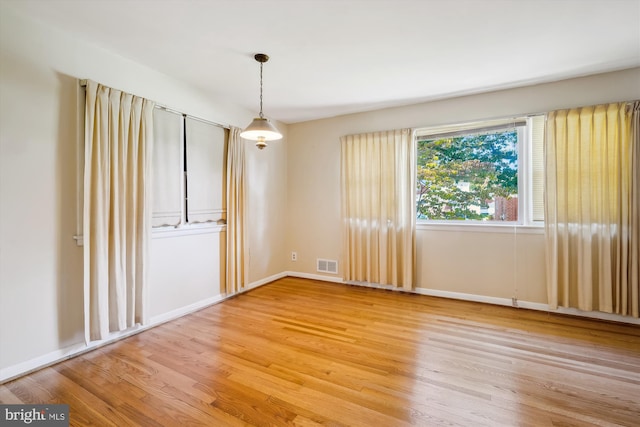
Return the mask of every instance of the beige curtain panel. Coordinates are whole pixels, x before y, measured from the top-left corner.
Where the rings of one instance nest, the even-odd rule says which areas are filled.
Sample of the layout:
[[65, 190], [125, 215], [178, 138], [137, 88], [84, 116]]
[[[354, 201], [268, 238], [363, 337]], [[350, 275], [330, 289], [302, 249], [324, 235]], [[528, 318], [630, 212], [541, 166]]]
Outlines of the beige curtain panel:
[[152, 116], [154, 103], [144, 99], [88, 81], [86, 88], [85, 133], [84, 210], [84, 252], [85, 326], [87, 341], [106, 339], [111, 332], [124, 330], [138, 323], [143, 324], [147, 322], [147, 262], [150, 227], [150, 208], [149, 204], [151, 151], [153, 136]]
[[342, 207], [345, 260], [344, 274], [347, 281], [374, 283], [399, 287], [408, 290], [413, 289], [415, 277], [415, 190], [416, 152], [412, 129], [389, 131], [346, 136], [341, 138], [341, 169]]
[[546, 242], [549, 303], [552, 308], [560, 306], [639, 317], [639, 271], [640, 255], [638, 251], [640, 233], [638, 218], [640, 199], [638, 178], [639, 172], [638, 104], [614, 103], [552, 112], [548, 115], [545, 145], [545, 166]]
[[246, 220], [245, 183], [246, 179], [245, 168], [245, 141], [239, 136], [242, 129], [231, 127], [229, 134], [227, 161], [227, 230], [226, 234], [227, 240], [227, 257], [226, 290], [227, 294], [235, 293], [243, 289], [245, 285], [245, 234]]

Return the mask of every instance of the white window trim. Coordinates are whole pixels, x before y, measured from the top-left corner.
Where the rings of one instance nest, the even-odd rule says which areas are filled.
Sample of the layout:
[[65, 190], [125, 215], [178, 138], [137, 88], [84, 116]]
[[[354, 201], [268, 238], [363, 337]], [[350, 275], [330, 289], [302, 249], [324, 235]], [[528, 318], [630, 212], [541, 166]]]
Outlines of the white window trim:
[[533, 221], [533, 196], [532, 192], [533, 184], [531, 161], [533, 140], [532, 135], [532, 116], [521, 116], [516, 118], [491, 120], [438, 127], [432, 127], [416, 130], [415, 137], [429, 135], [434, 135], [445, 132], [449, 128], [467, 130], [471, 131], [479, 127], [502, 125], [524, 120], [527, 122], [526, 126], [517, 128], [519, 141], [518, 150], [518, 221], [507, 221], [448, 220], [440, 220], [416, 219], [416, 230], [455, 231], [459, 232], [470, 231], [474, 232], [513, 233], [514, 228], [518, 228], [518, 233], [529, 234], [544, 234], [544, 221]]
[[[216, 223], [198, 223], [194, 224], [187, 224], [179, 226], [165, 226], [152, 228], [151, 233], [151, 237], [153, 240], [157, 239], [168, 238], [201, 234], [211, 234], [220, 233], [226, 231], [226, 224]], [[80, 235], [74, 235], [73, 238], [76, 242], [76, 245], [80, 247], [84, 245], [84, 237], [81, 233]]]
[[421, 231], [438, 231], [461, 232], [483, 232], [509, 234], [540, 234], [544, 234], [544, 226], [536, 224], [529, 225], [517, 224], [513, 222], [499, 224], [487, 223], [479, 221], [452, 222], [422, 220], [416, 224], [416, 230]]
[[176, 226], [154, 227], [152, 230], [152, 239], [169, 238], [190, 235], [219, 233], [226, 230], [226, 224], [220, 223], [215, 223], [192, 223]]

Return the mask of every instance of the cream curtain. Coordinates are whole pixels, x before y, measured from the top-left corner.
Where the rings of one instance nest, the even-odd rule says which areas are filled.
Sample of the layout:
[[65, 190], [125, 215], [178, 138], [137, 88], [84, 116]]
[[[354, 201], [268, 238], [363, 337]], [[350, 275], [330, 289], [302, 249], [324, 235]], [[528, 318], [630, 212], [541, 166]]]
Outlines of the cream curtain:
[[631, 174], [630, 193], [630, 205], [631, 211], [629, 229], [630, 248], [629, 251], [629, 277], [627, 288], [622, 288], [620, 291], [621, 306], [627, 306], [626, 314], [636, 317], [640, 317], [640, 101], [637, 101], [632, 104], [627, 105], [627, 113], [631, 119], [630, 154], [629, 152], [630, 162]]
[[226, 290], [227, 294], [235, 293], [243, 289], [245, 285], [244, 259], [245, 249], [245, 227], [246, 223], [245, 210], [245, 141], [239, 136], [242, 129], [231, 127], [229, 135], [227, 162], [227, 229], [226, 233], [227, 239], [227, 257]]
[[154, 103], [144, 99], [88, 81], [86, 89], [84, 199], [84, 275], [85, 297], [85, 332], [87, 341], [105, 339], [110, 332], [123, 330], [138, 323], [143, 324], [147, 322], [147, 262], [150, 227], [149, 183], [153, 134], [152, 115]]
[[416, 152], [412, 129], [389, 131], [346, 136], [341, 138], [341, 175], [345, 262], [345, 280], [391, 285], [408, 290], [413, 289], [415, 264], [415, 191]]
[[554, 111], [548, 115], [545, 146], [545, 168], [546, 238], [549, 303], [552, 308], [562, 306], [639, 317], [639, 245], [638, 209], [640, 202], [638, 178], [640, 165], [638, 161], [638, 105], [630, 109], [625, 102], [566, 110]]

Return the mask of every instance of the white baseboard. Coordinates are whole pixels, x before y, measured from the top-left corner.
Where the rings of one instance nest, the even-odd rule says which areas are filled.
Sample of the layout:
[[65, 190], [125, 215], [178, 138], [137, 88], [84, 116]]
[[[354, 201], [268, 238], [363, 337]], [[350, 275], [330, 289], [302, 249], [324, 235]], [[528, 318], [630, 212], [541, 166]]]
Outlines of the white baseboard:
[[454, 292], [423, 288], [416, 288], [412, 291], [418, 294], [452, 299], [476, 302], [505, 306], [513, 306], [513, 303], [511, 299], [470, 294]]
[[0, 369], [0, 384], [4, 383], [18, 377], [71, 358], [131, 336], [172, 320], [176, 319], [227, 299], [230, 296], [222, 295], [218, 295], [163, 314], [151, 317], [149, 324], [143, 326], [137, 325], [124, 331], [111, 333], [109, 337], [103, 340], [93, 341], [88, 344], [83, 343], [78, 343], [46, 354], [15, 365]]
[[[417, 288], [408, 292], [424, 295], [483, 303], [542, 311], [553, 313], [610, 321], [629, 324], [640, 325], [640, 319], [628, 316], [595, 311], [584, 311], [572, 308], [559, 307], [555, 310], [550, 308], [548, 304], [520, 300], [516, 298], [515, 305], [513, 300], [509, 298], [490, 297], [481, 295], [461, 293], [431, 289], [421, 288]], [[390, 286], [357, 282], [349, 284], [368, 287], [403, 291], [403, 289], [394, 288]]]
[[151, 317], [150, 322], [150, 326], [155, 326], [175, 319], [199, 310], [222, 301], [228, 298], [228, 296], [221, 294], [192, 304], [155, 316]]
[[223, 301], [236, 295], [246, 292], [287, 276], [289, 272], [283, 272], [248, 284], [242, 291], [231, 295], [221, 294], [150, 318], [150, 324], [142, 326], [138, 325], [127, 330], [111, 334], [109, 338], [98, 341], [93, 341], [88, 344], [81, 342], [63, 348], [11, 366], [0, 369], [0, 384], [71, 358], [141, 332]]
[[4, 368], [0, 368], [0, 384], [42, 368], [67, 359], [84, 352], [94, 348], [93, 347], [89, 347], [83, 343], [78, 343], [50, 353]]
[[13, 379], [82, 354], [87, 352], [112, 343], [118, 340], [134, 335], [157, 325], [150, 324], [143, 326], [137, 325], [125, 331], [112, 333], [110, 337], [106, 339], [85, 344], [84, 342], [74, 344], [66, 347], [5, 368], [0, 368], [0, 385]]
[[624, 316], [616, 314], [594, 311], [584, 311], [572, 308], [560, 307], [554, 310], [550, 309], [547, 305], [547, 311], [554, 313], [563, 314], [581, 317], [624, 323], [632, 324], [636, 325], [640, 325], [640, 319], [629, 316]]
[[283, 274], [286, 276], [309, 279], [313, 280], [317, 280], [335, 283], [340, 283], [345, 284], [343, 277], [328, 276], [317, 274], [306, 273], [298, 272], [288, 271]]
[[287, 272], [283, 272], [265, 278], [254, 282], [252, 282], [245, 287], [245, 289], [240, 292], [240, 293], [248, 291], [272, 282], [285, 277], [287, 276]]
[[435, 290], [422, 288], [418, 288], [414, 291], [420, 294], [447, 298], [471, 301], [505, 306], [509, 306], [547, 312], [551, 313], [562, 314], [608, 321], [640, 325], [640, 319], [628, 316], [595, 311], [584, 311], [572, 308], [559, 307], [556, 309], [551, 309], [548, 304], [520, 300], [516, 299], [514, 304], [513, 299], [505, 298], [490, 297], [478, 295]]
[[[344, 284], [398, 291], [405, 290], [383, 285], [360, 282], [345, 282], [342, 277], [337, 277], [290, 271], [286, 271], [248, 284], [242, 291], [232, 295], [221, 294], [151, 318], [148, 325], [135, 327], [122, 332], [114, 333], [107, 339], [86, 344], [78, 343], [5, 368], [0, 368], [0, 384], [43, 368], [52, 365], [133, 335], [220, 302], [232, 297], [288, 276]], [[600, 312], [588, 312], [570, 308], [560, 307], [553, 311], [547, 304], [516, 300], [516, 306], [522, 308], [616, 322], [640, 325], [640, 320], [632, 317]], [[512, 299], [453, 292], [422, 288], [417, 288], [410, 292], [417, 294], [506, 306], [514, 306]]]
[[559, 314], [563, 314], [587, 318], [610, 321], [629, 324], [640, 325], [640, 319], [634, 317], [596, 311], [584, 311], [572, 308], [560, 307], [556, 309], [551, 309], [548, 304], [520, 300], [516, 299], [514, 305], [514, 300], [510, 298], [503, 298], [438, 290], [423, 288], [416, 288], [410, 291], [388, 285], [383, 285], [364, 282], [346, 282], [342, 279], [337, 280], [333, 278], [319, 275], [308, 275], [304, 273], [297, 273], [287, 272], [292, 276], [297, 277], [310, 278], [359, 286], [396, 291], [402, 291], [424, 295], [483, 303], [542, 311]]
[[125, 331], [112, 333], [109, 338], [98, 341], [93, 341], [88, 344], [83, 343], [78, 343], [14, 365], [4, 368], [0, 368], [0, 384], [4, 383], [16, 378], [63, 361], [117, 341], [194, 312], [223, 301], [231, 297], [287, 276], [285, 272], [251, 283], [242, 291], [236, 294], [229, 295], [221, 294], [150, 318], [150, 324], [142, 326], [138, 325]]
[[[90, 342], [89, 344], [81, 343], [74, 344], [69, 346], [5, 368], [0, 368], [0, 384], [63, 361], [101, 347], [114, 342], [134, 335], [146, 330], [186, 315], [223, 301], [237, 294], [230, 295], [222, 294], [155, 316], [151, 317], [148, 325], [141, 326], [137, 325], [125, 331], [117, 332], [112, 333], [110, 337], [103, 340]], [[238, 293], [245, 292], [286, 276], [285, 272], [277, 275], [251, 283], [244, 290]]]

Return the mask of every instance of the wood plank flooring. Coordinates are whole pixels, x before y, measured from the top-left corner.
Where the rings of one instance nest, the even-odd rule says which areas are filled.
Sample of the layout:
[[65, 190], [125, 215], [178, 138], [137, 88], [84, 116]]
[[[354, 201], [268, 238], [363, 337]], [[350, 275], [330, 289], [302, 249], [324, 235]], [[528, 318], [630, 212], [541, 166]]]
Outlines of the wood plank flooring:
[[290, 278], [285, 278], [195, 313], [0, 386], [1, 403], [69, 403], [71, 425], [158, 426], [317, 426], [409, 426], [640, 426], [640, 327], [589, 320], [512, 308]]

